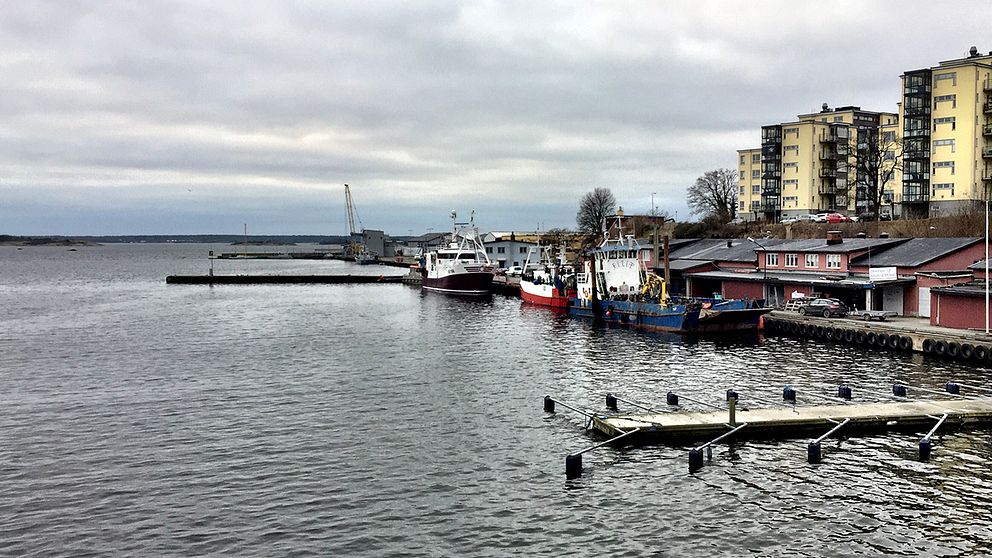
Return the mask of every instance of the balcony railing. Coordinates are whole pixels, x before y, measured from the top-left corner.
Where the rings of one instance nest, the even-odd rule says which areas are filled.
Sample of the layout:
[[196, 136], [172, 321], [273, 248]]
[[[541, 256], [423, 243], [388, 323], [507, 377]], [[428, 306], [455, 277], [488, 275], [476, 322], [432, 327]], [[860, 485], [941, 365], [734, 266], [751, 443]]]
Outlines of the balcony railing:
[[987, 79], [983, 81], [983, 90], [986, 92], [992, 92], [992, 79]]
[[905, 116], [909, 117], [913, 117], [926, 116], [931, 114], [931, 109], [928, 105], [923, 107], [916, 107], [910, 108], [908, 107], [904, 109]]
[[781, 205], [776, 202], [767, 202], [761, 204], [761, 210], [764, 212], [775, 212], [780, 210]]
[[918, 84], [914, 85], [907, 85], [905, 88], [905, 95], [911, 95], [930, 94], [932, 90], [932, 86], [929, 84]]
[[821, 168], [819, 174], [820, 177], [831, 178], [836, 178], [837, 172], [835, 169]]
[[904, 189], [903, 198], [903, 203], [924, 203], [929, 202], [929, 193], [907, 193]]
[[992, 145], [987, 145], [982, 148], [982, 154], [983, 158], [992, 158]]
[[904, 130], [903, 134], [905, 138], [919, 137], [928, 136], [931, 134], [929, 127], [925, 128], [911, 129]]
[[782, 172], [777, 170], [775, 171], [768, 171], [761, 174], [761, 179], [776, 179], [781, 177]]
[[773, 187], [767, 186], [762, 188], [761, 192], [761, 196], [773, 196], [778, 197], [781, 193], [781, 187]]
[[908, 172], [903, 174], [903, 178], [904, 182], [929, 182], [930, 178], [930, 172], [920, 173], [914, 173]]
[[838, 190], [833, 182], [829, 181], [824, 181], [820, 183], [818, 190], [820, 195], [836, 195], [838, 192]]
[[983, 113], [986, 114], [992, 114], [992, 100], [987, 100], [983, 105]]
[[992, 124], [985, 124], [982, 129], [983, 131], [983, 135], [988, 136], [992, 135]]
[[830, 160], [831, 161], [837, 159], [838, 153], [834, 151], [821, 150], [818, 158], [822, 161]]

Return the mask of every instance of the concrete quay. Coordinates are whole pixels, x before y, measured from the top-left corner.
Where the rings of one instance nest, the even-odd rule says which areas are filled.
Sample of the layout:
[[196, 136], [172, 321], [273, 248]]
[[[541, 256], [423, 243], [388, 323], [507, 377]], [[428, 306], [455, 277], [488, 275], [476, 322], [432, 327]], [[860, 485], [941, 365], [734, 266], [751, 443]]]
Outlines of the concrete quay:
[[827, 318], [801, 315], [792, 311], [775, 310], [764, 317], [763, 326], [766, 335], [783, 335], [816, 339], [883, 349], [917, 352], [952, 359], [972, 362], [979, 365], [992, 366], [992, 336], [985, 335], [984, 331], [962, 330], [933, 326], [924, 318], [897, 317], [884, 321], [866, 321], [852, 317], [842, 318]]

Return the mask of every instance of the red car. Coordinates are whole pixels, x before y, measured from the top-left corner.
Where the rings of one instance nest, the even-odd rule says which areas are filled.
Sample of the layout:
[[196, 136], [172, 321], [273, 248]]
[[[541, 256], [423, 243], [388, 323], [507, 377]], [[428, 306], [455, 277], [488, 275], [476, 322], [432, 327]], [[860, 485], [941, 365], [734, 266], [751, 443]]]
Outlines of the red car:
[[851, 222], [851, 219], [845, 215], [838, 213], [831, 213], [826, 216], [826, 222], [832, 224], [836, 223]]

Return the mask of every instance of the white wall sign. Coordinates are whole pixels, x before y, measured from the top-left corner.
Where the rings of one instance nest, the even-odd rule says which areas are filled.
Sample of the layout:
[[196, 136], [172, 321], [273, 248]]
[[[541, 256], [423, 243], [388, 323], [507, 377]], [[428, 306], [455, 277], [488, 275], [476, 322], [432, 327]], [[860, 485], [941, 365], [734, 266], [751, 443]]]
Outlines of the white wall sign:
[[897, 267], [878, 267], [869, 269], [869, 279], [872, 281], [880, 281], [897, 280]]

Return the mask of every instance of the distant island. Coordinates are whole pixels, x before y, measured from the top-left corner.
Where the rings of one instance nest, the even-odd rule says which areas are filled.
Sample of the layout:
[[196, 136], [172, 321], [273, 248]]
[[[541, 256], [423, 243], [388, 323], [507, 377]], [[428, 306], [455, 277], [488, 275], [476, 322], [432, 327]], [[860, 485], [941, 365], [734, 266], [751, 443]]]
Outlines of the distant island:
[[0, 245], [11, 246], [100, 246], [100, 244], [95, 242], [62, 237], [29, 237], [6, 235], [0, 235]]

